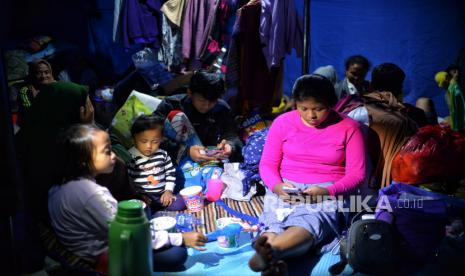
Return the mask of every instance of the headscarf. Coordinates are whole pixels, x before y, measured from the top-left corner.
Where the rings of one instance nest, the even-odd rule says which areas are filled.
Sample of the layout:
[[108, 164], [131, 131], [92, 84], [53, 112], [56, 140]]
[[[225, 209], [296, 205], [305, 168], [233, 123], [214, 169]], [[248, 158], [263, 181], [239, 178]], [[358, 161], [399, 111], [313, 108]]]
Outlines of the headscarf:
[[31, 111], [31, 125], [30, 127], [38, 130], [42, 133], [47, 132], [56, 133], [61, 130], [68, 128], [71, 124], [80, 123], [79, 110], [81, 106], [85, 106], [86, 99], [88, 95], [88, 89], [86, 86], [80, 85], [70, 82], [55, 82], [44, 87], [35, 99]]
[[328, 65], [326, 66], [322, 66], [317, 68], [314, 72], [314, 74], [317, 74], [325, 77], [331, 81], [334, 86], [337, 82], [337, 74], [335, 69], [332, 65]]
[[28, 73], [28, 78], [30, 83], [32, 84], [36, 84], [37, 82], [38, 81], [34, 79], [36, 72], [38, 69], [39, 65], [43, 64], [44, 65], [50, 70], [50, 73], [52, 76], [53, 79], [53, 73], [51, 64], [47, 61], [43, 59], [36, 59], [29, 64]]

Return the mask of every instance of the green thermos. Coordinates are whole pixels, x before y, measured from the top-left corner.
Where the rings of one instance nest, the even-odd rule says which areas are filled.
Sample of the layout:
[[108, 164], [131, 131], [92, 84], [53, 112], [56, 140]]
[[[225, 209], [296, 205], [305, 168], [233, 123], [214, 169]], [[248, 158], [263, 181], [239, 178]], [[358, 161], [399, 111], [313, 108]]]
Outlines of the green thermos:
[[117, 213], [114, 220], [110, 222], [109, 231], [109, 276], [130, 276], [137, 275], [139, 276], [152, 275], [153, 268], [150, 225], [146, 217], [141, 203], [137, 201], [121, 201], [118, 205]]

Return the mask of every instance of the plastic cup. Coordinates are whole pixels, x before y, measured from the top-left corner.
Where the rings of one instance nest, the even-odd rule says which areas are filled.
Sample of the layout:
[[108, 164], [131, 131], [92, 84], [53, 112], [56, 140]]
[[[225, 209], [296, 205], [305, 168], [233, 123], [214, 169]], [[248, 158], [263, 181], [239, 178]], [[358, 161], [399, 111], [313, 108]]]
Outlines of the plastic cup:
[[208, 201], [213, 202], [214, 202], [220, 199], [223, 189], [223, 181], [222, 183], [221, 179], [209, 179], [207, 183], [207, 190], [206, 197]]
[[191, 212], [197, 212], [202, 210], [203, 206], [203, 202], [202, 187], [200, 186], [192, 186], [184, 188], [180, 191], [180, 195], [182, 196], [188, 211]]

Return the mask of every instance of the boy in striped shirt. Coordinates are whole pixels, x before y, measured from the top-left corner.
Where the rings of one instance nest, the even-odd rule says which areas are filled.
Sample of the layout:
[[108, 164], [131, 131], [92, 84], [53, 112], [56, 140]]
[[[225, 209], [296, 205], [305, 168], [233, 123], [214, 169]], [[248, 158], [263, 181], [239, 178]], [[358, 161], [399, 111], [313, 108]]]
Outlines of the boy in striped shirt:
[[134, 185], [138, 193], [140, 193], [145, 202], [155, 211], [163, 209], [170, 211], [177, 211], [185, 209], [184, 201], [180, 195], [174, 195], [175, 181], [175, 168], [167, 152], [159, 148], [163, 138], [164, 122], [163, 117], [142, 115], [136, 119], [131, 128], [131, 132], [134, 142], [134, 146], [129, 151], [132, 157], [128, 167], [128, 174]]

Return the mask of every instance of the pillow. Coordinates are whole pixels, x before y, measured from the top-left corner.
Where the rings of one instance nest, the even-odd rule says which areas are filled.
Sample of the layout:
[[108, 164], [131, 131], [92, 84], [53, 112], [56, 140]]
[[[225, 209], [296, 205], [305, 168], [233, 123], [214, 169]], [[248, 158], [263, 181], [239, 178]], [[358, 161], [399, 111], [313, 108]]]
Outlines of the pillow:
[[127, 149], [131, 148], [133, 145], [132, 137], [130, 131], [132, 125], [135, 119], [139, 116], [143, 114], [149, 115], [153, 113], [158, 106], [160, 104], [161, 100], [152, 96], [147, 95], [133, 90], [124, 104], [118, 111], [113, 119], [111, 124], [110, 131], [120, 141], [123, 146]]

